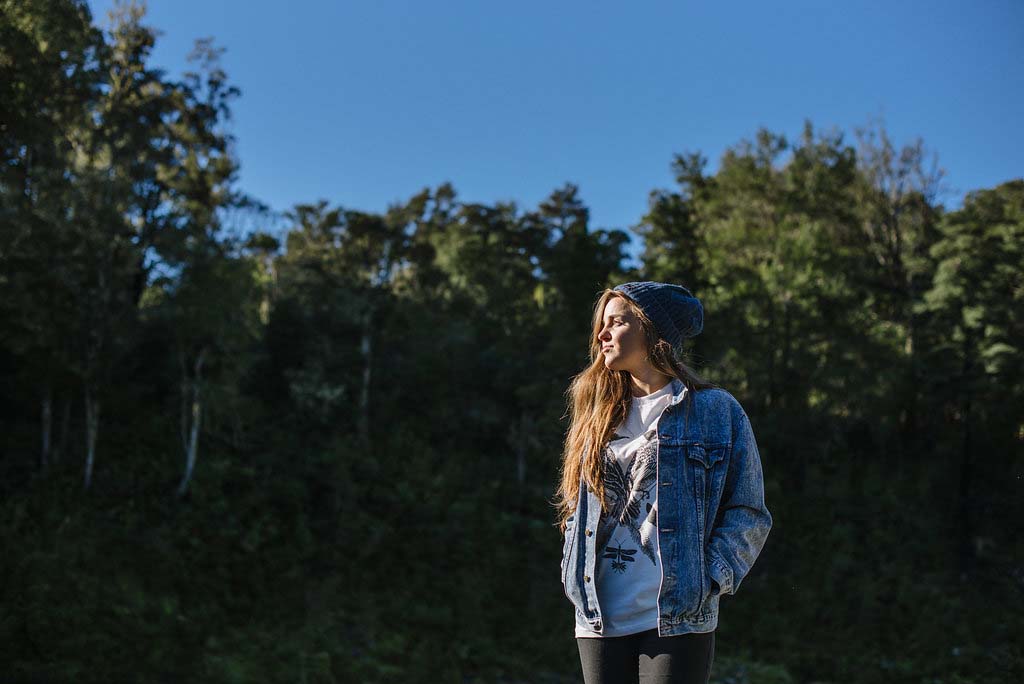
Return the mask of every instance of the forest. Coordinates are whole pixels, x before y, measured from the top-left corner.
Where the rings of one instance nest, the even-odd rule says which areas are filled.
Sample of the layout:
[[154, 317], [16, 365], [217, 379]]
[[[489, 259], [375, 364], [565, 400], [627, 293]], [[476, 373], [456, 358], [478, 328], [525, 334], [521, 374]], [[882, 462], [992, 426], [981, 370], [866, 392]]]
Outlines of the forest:
[[[138, 6], [124, 5], [105, 22], [79, 0], [0, 0], [0, 547], [0, 682], [354, 682], [549, 683], [581, 681], [571, 608], [558, 581], [560, 539], [553, 504], [567, 422], [566, 388], [587, 365], [592, 307], [602, 289], [631, 279], [682, 283], [704, 302], [705, 331], [686, 343], [686, 363], [741, 401], [757, 436], [774, 528], [740, 593], [723, 598], [712, 679], [715, 684], [989, 684], [1024, 680], [1024, 352], [1024, 177], [967, 192], [950, 208], [936, 154], [921, 140], [897, 141], [875, 120], [853, 131], [823, 130], [806, 120], [796, 139], [761, 128], [730, 147], [713, 166], [700, 150], [665, 151], [675, 184], [650, 190], [646, 212], [631, 227], [595, 228], [578, 186], [568, 182], [535, 206], [475, 203], [442, 179], [379, 212], [358, 211], [318, 198], [279, 213], [241, 190], [231, 112], [241, 93], [224, 70], [215, 40], [197, 39], [187, 73], [171, 75], [151, 63], [158, 33]], [[632, 234], [641, 242], [636, 263], [627, 258]]]

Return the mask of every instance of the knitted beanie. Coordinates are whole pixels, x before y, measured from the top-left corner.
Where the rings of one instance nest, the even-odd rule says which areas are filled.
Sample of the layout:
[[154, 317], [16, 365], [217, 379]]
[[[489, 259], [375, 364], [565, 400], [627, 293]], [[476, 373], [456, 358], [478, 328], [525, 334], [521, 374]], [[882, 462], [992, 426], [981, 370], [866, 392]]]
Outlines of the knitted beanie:
[[654, 324], [659, 336], [669, 342], [673, 349], [679, 348], [684, 338], [694, 337], [703, 330], [703, 307], [700, 301], [685, 287], [673, 284], [649, 281], [636, 281], [618, 285], [613, 289], [626, 295], [642, 309], [645, 314]]

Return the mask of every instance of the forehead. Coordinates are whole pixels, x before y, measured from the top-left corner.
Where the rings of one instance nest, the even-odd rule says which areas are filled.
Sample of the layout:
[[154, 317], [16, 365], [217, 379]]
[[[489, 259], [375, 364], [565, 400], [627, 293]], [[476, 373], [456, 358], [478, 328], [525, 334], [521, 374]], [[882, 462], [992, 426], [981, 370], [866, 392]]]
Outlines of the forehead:
[[628, 304], [620, 297], [613, 297], [605, 304], [604, 315], [606, 317], [614, 315], [620, 315], [627, 314], [630, 312]]

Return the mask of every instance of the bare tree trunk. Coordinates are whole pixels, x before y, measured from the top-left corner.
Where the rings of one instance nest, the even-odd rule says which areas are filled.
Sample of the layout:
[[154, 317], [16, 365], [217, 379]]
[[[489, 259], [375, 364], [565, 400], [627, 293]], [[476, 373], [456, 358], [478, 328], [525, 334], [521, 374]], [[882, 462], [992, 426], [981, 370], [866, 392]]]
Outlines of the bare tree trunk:
[[[184, 473], [177, 490], [177, 496], [182, 497], [186, 492], [194, 470], [197, 457], [198, 441], [200, 429], [202, 408], [201, 385], [201, 373], [207, 350], [203, 347], [198, 356], [194, 368], [194, 374], [191, 384], [192, 390], [191, 395], [190, 420], [191, 424], [188, 430], [188, 437], [186, 445], [186, 464]], [[188, 422], [188, 418], [183, 417], [183, 423]]]
[[40, 465], [42, 469], [46, 469], [50, 465], [51, 455], [52, 413], [52, 387], [48, 384], [44, 390], [42, 401], [41, 422], [41, 444]]
[[91, 384], [91, 380], [86, 381], [85, 396], [86, 422], [86, 461], [84, 483], [84, 488], [89, 489], [91, 485], [95, 456], [95, 448], [98, 431], [100, 404], [94, 395], [94, 389]]
[[361, 351], [364, 363], [362, 377], [362, 383], [359, 400], [357, 425], [358, 429], [358, 437], [363, 445], [369, 445], [369, 399], [372, 364], [372, 308], [368, 308], [363, 315], [362, 326]]

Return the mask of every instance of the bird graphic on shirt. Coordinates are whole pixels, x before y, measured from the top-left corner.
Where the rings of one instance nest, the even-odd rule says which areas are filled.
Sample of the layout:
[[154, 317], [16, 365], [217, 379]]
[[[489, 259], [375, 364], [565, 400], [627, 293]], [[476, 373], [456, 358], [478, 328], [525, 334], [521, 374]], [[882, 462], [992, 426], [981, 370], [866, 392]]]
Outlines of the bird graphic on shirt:
[[[640, 529], [645, 519], [650, 519], [652, 524], [656, 524], [656, 509], [649, 503], [643, 506], [656, 484], [656, 466], [657, 452], [656, 431], [651, 430], [644, 436], [649, 439], [634, 452], [627, 469], [623, 471], [610, 447], [606, 445], [602, 453], [603, 461], [605, 498], [608, 509], [599, 522], [596, 544], [602, 555], [616, 526], [622, 526], [651, 562], [657, 566], [656, 554], [650, 539], [644, 539]], [[624, 438], [617, 434], [612, 436], [612, 441]]]

